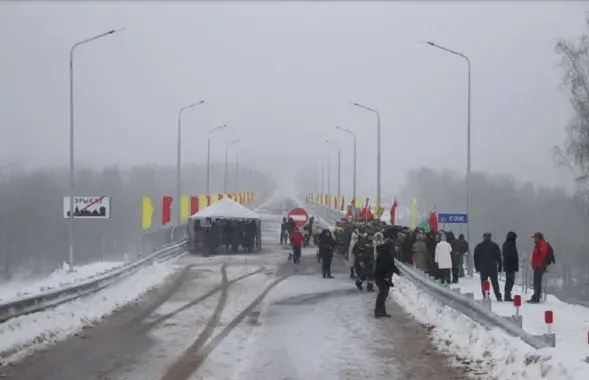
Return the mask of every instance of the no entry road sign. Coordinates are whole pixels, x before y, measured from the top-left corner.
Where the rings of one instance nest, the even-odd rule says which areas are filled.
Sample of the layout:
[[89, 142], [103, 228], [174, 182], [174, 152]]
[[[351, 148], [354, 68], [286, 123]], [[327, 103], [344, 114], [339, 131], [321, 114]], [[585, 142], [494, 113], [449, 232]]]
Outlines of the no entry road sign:
[[464, 224], [468, 223], [468, 214], [466, 213], [439, 213], [438, 216], [438, 221], [439, 223], [450, 224]]
[[296, 208], [291, 210], [288, 214], [288, 218], [292, 218], [294, 220], [296, 227], [300, 228], [305, 226], [308, 222], [309, 220], [309, 215], [307, 211], [305, 209], [301, 208]]

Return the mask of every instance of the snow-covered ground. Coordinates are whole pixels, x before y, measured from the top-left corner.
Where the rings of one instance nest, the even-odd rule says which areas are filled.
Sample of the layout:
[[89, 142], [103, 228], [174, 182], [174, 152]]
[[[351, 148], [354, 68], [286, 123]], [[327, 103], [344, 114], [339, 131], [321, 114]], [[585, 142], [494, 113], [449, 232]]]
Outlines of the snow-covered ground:
[[142, 269], [135, 274], [105, 289], [86, 297], [80, 298], [48, 310], [11, 319], [0, 325], [0, 359], [4, 361], [17, 359], [32, 350], [38, 349], [46, 345], [63, 339], [98, 321], [120, 307], [133, 301], [149, 289], [162, 282], [177, 268], [171, 261], [166, 263], [155, 264]]
[[[511, 296], [518, 294], [522, 296], [522, 305], [519, 312], [523, 317], [523, 328], [530, 333], [539, 335], [548, 331], [544, 322], [544, 314], [547, 309], [553, 311], [554, 321], [552, 328], [556, 335], [556, 349], [578, 358], [589, 358], [589, 344], [588, 340], [589, 328], [589, 308], [583, 306], [568, 304], [549, 294], [545, 303], [535, 304], [530, 304], [526, 302], [534, 292], [529, 290], [526, 295], [521, 286], [515, 285]], [[459, 283], [451, 286], [460, 288], [462, 293], [469, 292], [474, 293], [476, 299], [482, 299], [482, 295], [479, 277], [477, 273], [473, 278], [461, 278]], [[491, 289], [492, 310], [500, 315], [507, 316], [515, 314], [515, 308], [511, 302], [496, 302]], [[504, 282], [500, 281], [501, 293], [504, 293]], [[589, 363], [586, 368], [589, 370]]]
[[68, 267], [61, 268], [56, 270], [46, 278], [29, 281], [12, 281], [4, 283], [0, 283], [0, 303], [5, 303], [22, 296], [39, 293], [45, 291], [55, 289], [80, 281], [90, 278], [96, 275], [113, 269], [122, 266], [124, 262], [97, 262], [75, 268], [77, 269], [73, 272], [68, 272]]
[[[392, 297], [420, 322], [434, 326], [432, 332], [435, 344], [442, 350], [459, 356], [464, 361], [476, 362], [497, 380], [540, 380], [578, 380], [587, 379], [589, 364], [581, 360], [580, 351], [570, 346], [557, 343], [557, 347], [535, 350], [520, 340], [512, 337], [497, 329], [488, 330], [464, 315], [442, 304], [423, 292], [407, 280], [396, 278]], [[582, 320], [578, 315], [568, 315], [570, 320], [580, 324]], [[541, 308], [543, 305], [535, 305], [525, 309]], [[509, 305], [501, 305], [507, 311]]]

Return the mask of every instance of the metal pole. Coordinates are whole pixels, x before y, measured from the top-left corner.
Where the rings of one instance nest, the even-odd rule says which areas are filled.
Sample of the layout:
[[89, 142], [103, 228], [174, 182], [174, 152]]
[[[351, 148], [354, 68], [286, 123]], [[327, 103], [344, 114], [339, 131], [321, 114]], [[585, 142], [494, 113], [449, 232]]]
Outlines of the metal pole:
[[331, 195], [331, 163], [330, 158], [328, 155], [327, 162], [327, 194]]
[[356, 186], [357, 180], [356, 182], [357, 158], [357, 141], [356, 134], [352, 131], [348, 129], [337, 126], [336, 127], [337, 129], [341, 131], [345, 132], [353, 136], [353, 169], [353, 199], [355, 200], [357, 194], [356, 193]]
[[[468, 67], [468, 85], [467, 108], [467, 169], [465, 181], [466, 183], [466, 211], [469, 217], [469, 222], [466, 226], [466, 240], [470, 243], [470, 221], [471, 185], [471, 63], [469, 58], [464, 54], [459, 52], [442, 46], [430, 41], [425, 41], [426, 44], [447, 52], [461, 57], [466, 60]], [[469, 248], [468, 273], [469, 276], [473, 276], [474, 272], [474, 258], [471, 250]]]
[[376, 110], [358, 103], [352, 102], [351, 104], [364, 109], [372, 112], [377, 115], [377, 162], [376, 166], [377, 174], [377, 187], [376, 204], [377, 212], [381, 213], [380, 212], [381, 192], [381, 126], [380, 113]]
[[211, 158], [210, 154], [211, 142], [211, 136], [214, 132], [224, 128], [228, 126], [227, 125], [226, 123], [225, 125], [219, 126], [209, 130], [208, 136], [207, 147], [207, 194], [205, 195], [210, 195], [210, 164]]
[[124, 30], [123, 28], [118, 30], [112, 30], [81, 41], [73, 45], [70, 50], [69, 65], [70, 97], [70, 157], [70, 171], [69, 175], [70, 185], [70, 194], [69, 205], [70, 211], [68, 224], [69, 246], [69, 258], [68, 256], [70, 271], [74, 266], [74, 209], [75, 187], [74, 145], [74, 70], [73, 66], [74, 56], [74, 52], [77, 47], [81, 45], [98, 39]]
[[235, 189], [236, 187], [236, 192], [239, 193], [239, 156], [237, 156], [236, 159], [236, 184]]
[[179, 225], [181, 222], [181, 201], [180, 201], [182, 193], [181, 184], [181, 128], [182, 130], [181, 118], [183, 111], [187, 109], [195, 106], [204, 103], [204, 100], [182, 108], [178, 111], [177, 132], [177, 164], [176, 162], [177, 170], [177, 195], [176, 199], [177, 221]]
[[206, 195], [209, 196], [210, 194], [210, 149], [211, 137], [209, 133], [207, 144], [207, 169], [206, 174], [207, 172], [207, 180], [206, 182], [207, 184], [206, 189], [207, 187]]
[[228, 178], [228, 148], [226, 145], [225, 154], [225, 158], [224, 183], [224, 193], [227, 194]]
[[338, 146], [338, 191], [338, 197], [342, 196], [341, 195], [341, 152]]

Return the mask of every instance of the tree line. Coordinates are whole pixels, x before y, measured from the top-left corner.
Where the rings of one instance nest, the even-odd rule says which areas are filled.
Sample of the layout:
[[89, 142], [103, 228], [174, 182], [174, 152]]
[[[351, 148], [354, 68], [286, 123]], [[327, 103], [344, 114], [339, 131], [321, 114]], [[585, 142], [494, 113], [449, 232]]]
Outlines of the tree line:
[[[61, 267], [63, 261], [67, 261], [69, 252], [68, 220], [64, 218], [62, 198], [69, 195], [69, 171], [62, 169], [47, 169], [30, 171], [2, 168], [0, 178], [0, 279], [16, 276], [31, 276], [45, 274]], [[147, 165], [124, 169], [116, 166], [106, 167], [101, 170], [79, 170], [76, 174], [76, 196], [111, 196], [111, 218], [103, 220], [99, 219], [76, 220], [74, 224], [74, 236], [75, 260], [77, 265], [103, 260], [122, 260], [126, 252], [128, 258], [133, 258], [142, 245], [141, 240], [144, 233], [141, 226], [141, 199], [144, 194], [150, 196], [155, 204], [154, 227], [161, 224], [161, 205], [157, 203], [164, 194], [176, 197], [176, 167]], [[228, 192], [269, 191], [274, 187], [272, 177], [243, 165], [240, 169], [238, 184], [234, 169], [228, 174]], [[206, 193], [206, 166], [186, 163], [183, 167], [183, 194], [197, 195]], [[211, 193], [220, 193], [224, 192], [224, 165], [213, 163], [211, 170]]]

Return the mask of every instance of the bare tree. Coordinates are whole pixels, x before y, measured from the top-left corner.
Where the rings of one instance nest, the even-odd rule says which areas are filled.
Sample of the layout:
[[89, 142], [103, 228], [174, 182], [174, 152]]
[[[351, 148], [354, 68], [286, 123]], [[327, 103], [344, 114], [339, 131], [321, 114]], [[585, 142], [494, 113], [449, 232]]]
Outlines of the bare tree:
[[[563, 148], [555, 147], [555, 155], [559, 164], [564, 164], [572, 168], [574, 166], [580, 169], [581, 175], [588, 175], [589, 161], [589, 35], [583, 35], [577, 43], [563, 40], [556, 43], [556, 51], [561, 57], [561, 63], [564, 70], [563, 86], [567, 92], [575, 113], [567, 128], [568, 137], [564, 144]], [[589, 17], [586, 22], [589, 28]]]

